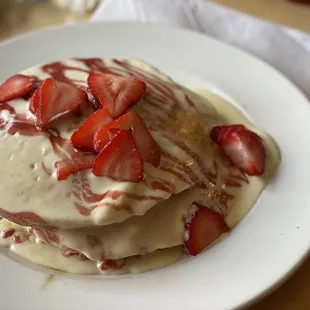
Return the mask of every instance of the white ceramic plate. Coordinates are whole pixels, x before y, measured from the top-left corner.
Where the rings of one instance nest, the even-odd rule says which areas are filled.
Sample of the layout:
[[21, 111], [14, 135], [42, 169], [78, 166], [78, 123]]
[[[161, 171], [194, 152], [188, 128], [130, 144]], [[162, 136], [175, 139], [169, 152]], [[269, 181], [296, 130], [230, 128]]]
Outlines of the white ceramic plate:
[[310, 245], [309, 173], [310, 169], [310, 105], [304, 96], [284, 77], [264, 63], [247, 54], [210, 38], [186, 31], [153, 25], [120, 23], [107, 23], [63, 27], [32, 34], [3, 44], [0, 48], [0, 81], [24, 68], [40, 63], [72, 57], [128, 57], [132, 56], [146, 60], [173, 76], [177, 80], [191, 87], [211, 87], [239, 105], [259, 127], [273, 136], [280, 147], [282, 154], [282, 162], [276, 177], [264, 192], [252, 210], [227, 238], [196, 258], [189, 258], [168, 268], [144, 274], [104, 278], [56, 276], [51, 283], [45, 286], [47, 275], [40, 270], [26, 267], [10, 259], [5, 255], [0, 255], [0, 274], [1, 282], [0, 297], [1, 309], [23, 310], [90, 309], [95, 310], [150, 309], [210, 309], [214, 310], [235, 309], [266, 293], [289, 276], [305, 257]]

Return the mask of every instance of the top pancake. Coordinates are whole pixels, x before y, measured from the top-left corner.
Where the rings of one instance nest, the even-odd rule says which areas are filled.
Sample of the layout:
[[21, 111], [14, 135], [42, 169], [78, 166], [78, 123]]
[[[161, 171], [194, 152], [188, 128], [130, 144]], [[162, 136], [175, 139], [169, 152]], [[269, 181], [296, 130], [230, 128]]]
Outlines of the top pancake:
[[[174, 82], [168, 77], [149, 65], [136, 60], [84, 59], [75, 59], [39, 66], [25, 70], [22, 74], [35, 76], [42, 80], [51, 77], [86, 89], [89, 72], [98, 72], [122, 75], [132, 75], [146, 83], [147, 87], [145, 95], [133, 108], [141, 116], [161, 150], [161, 160], [158, 168], [148, 164], [144, 164], [145, 179], [139, 183], [115, 181], [107, 177], [96, 177], [88, 170], [79, 172], [62, 181], [56, 180], [54, 162], [70, 156], [69, 138], [87, 116], [71, 118], [57, 124], [57, 135], [51, 131], [51, 136], [37, 134], [31, 127], [17, 125], [20, 130], [10, 132], [7, 128], [0, 131], [0, 156], [2, 164], [0, 168], [2, 179], [0, 186], [0, 215], [20, 225], [40, 227], [74, 228], [105, 225], [121, 222], [134, 215], [142, 215], [157, 203], [196, 185], [202, 187], [218, 206], [222, 210], [222, 204], [227, 204], [226, 186], [233, 184], [233, 191], [248, 183], [247, 178], [238, 170], [232, 167], [223, 159], [219, 150], [209, 138], [209, 130], [213, 125], [226, 123], [208, 101]], [[14, 114], [27, 116], [29, 100], [17, 99], [0, 106], [0, 117], [10, 124], [14, 123]], [[226, 197], [226, 201], [219, 198]], [[54, 148], [58, 149], [57, 155]]]

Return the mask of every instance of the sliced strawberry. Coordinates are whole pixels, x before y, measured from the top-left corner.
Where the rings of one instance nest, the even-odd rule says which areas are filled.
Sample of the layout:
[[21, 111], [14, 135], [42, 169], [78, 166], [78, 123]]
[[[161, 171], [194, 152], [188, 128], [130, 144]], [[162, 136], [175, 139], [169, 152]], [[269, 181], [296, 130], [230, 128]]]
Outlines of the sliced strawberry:
[[155, 166], [159, 164], [160, 158], [160, 154], [159, 149], [157, 145], [140, 116], [132, 111], [130, 111], [122, 116], [115, 120], [107, 126], [103, 126], [95, 133], [94, 138], [94, 148], [99, 153], [110, 140], [109, 130], [112, 128], [126, 130], [133, 129], [133, 134], [137, 148], [144, 162], [153, 164]]
[[95, 155], [91, 154], [82, 154], [78, 153], [80, 154], [75, 156], [72, 159], [70, 158], [65, 159], [55, 162], [56, 174], [58, 180], [64, 180], [68, 178], [70, 174], [73, 174], [81, 170], [85, 170], [91, 168], [95, 160]]
[[229, 228], [223, 218], [216, 212], [195, 202], [194, 202], [189, 210], [189, 217], [186, 222], [185, 227], [185, 245], [187, 252], [191, 255], [195, 256], [198, 254], [215, 241], [224, 233], [228, 232]]
[[80, 105], [88, 100], [87, 95], [83, 90], [71, 85], [49, 78], [43, 82], [33, 95], [29, 109], [37, 117], [36, 124], [38, 127], [43, 128], [48, 127], [51, 122], [58, 118], [68, 114], [68, 113], [80, 111]]
[[120, 131], [120, 129], [115, 128], [111, 128], [111, 130], [110, 128], [108, 132], [109, 134], [109, 139], [112, 140]]
[[94, 138], [94, 134], [101, 126], [106, 125], [112, 122], [113, 120], [110, 114], [106, 108], [101, 108], [95, 112], [88, 118], [86, 120], [71, 136], [71, 142], [74, 148], [83, 151], [90, 152], [94, 150], [93, 143]]
[[0, 103], [4, 103], [10, 100], [11, 100], [24, 97], [30, 94], [34, 90], [36, 83], [36, 78], [19, 74], [11, 77], [4, 82], [0, 87]]
[[251, 131], [247, 129], [242, 125], [231, 125], [229, 126], [219, 126], [212, 128], [210, 136], [213, 141], [219, 145], [219, 146], [230, 160], [243, 172], [249, 175], [260, 175], [264, 173], [265, 167], [265, 160], [266, 154], [264, 146], [261, 139], [258, 135]]
[[141, 117], [137, 114], [135, 114], [134, 124], [133, 129], [133, 135], [139, 152], [144, 162], [147, 163], [154, 164], [152, 165], [156, 166], [159, 164], [160, 160], [160, 152], [158, 147], [152, 136], [146, 126]]
[[88, 85], [95, 98], [97, 98], [101, 104], [103, 106], [107, 107], [113, 118], [116, 118], [122, 115], [131, 106], [137, 103], [141, 98], [146, 88], [146, 84], [143, 82], [133, 77], [129, 76], [120, 76], [109, 74], [93, 73], [88, 76]]
[[92, 171], [94, 175], [99, 176], [106, 176], [115, 179], [119, 181], [125, 181], [138, 182], [143, 179], [143, 163], [139, 153], [137, 150], [135, 142], [132, 135], [131, 131], [125, 130], [121, 130], [104, 148], [98, 156], [95, 161], [93, 165]]
[[33, 94], [30, 100], [29, 109], [29, 110], [32, 114], [36, 116], [36, 113], [38, 113], [38, 108], [41, 101], [42, 88], [37, 88], [35, 92]]
[[133, 112], [128, 112], [115, 120], [109, 124], [105, 126], [100, 127], [94, 135], [94, 147], [97, 152], [100, 152], [110, 140], [109, 130], [113, 128], [117, 129], [128, 130], [133, 127], [134, 121], [134, 116]]

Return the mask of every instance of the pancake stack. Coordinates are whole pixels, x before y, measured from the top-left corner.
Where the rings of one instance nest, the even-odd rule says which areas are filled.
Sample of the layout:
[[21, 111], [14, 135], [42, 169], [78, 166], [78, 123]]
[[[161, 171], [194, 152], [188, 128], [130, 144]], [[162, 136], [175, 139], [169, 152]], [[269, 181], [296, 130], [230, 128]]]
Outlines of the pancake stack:
[[75, 59], [36, 66], [10, 78], [0, 86], [0, 148], [2, 181], [0, 187], [0, 243], [21, 256], [38, 264], [63, 271], [82, 274], [118, 274], [151, 270], [174, 263], [185, 253], [197, 255], [233, 227], [228, 216], [243, 206], [252, 207], [277, 165], [271, 163], [269, 147], [265, 137], [239, 124], [231, 125], [232, 120], [226, 118], [207, 100], [180, 85], [150, 65], [134, 59], [123, 60], [91, 58], [87, 59]]

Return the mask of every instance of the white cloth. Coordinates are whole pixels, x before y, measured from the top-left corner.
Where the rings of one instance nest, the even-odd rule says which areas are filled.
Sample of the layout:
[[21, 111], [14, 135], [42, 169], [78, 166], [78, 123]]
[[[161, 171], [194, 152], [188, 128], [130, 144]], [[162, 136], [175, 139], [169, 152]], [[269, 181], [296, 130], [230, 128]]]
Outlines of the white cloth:
[[135, 21], [159, 23], [193, 29], [240, 47], [256, 55], [276, 68], [284, 74], [296, 84], [310, 99], [310, 35], [275, 24], [268, 23], [256, 18], [248, 16], [222, 6], [203, 0], [103, 0], [92, 17], [92, 21]]

